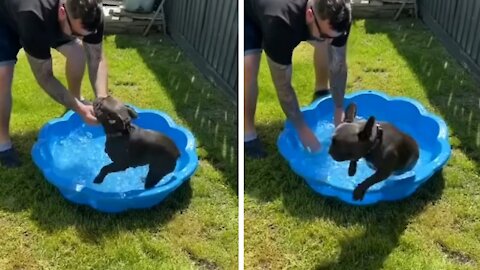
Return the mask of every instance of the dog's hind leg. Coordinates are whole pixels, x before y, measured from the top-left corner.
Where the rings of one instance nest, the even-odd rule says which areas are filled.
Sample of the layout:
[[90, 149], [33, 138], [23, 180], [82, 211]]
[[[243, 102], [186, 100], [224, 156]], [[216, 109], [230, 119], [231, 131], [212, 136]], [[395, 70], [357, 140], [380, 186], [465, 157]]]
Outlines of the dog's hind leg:
[[110, 163], [102, 168], [99, 173], [95, 178], [93, 182], [96, 184], [99, 184], [103, 182], [105, 177], [110, 173], [112, 172], [116, 172], [125, 170], [130, 166], [126, 165], [117, 163]]
[[165, 176], [169, 173], [173, 171], [174, 170], [166, 167], [167, 166], [150, 165], [149, 167], [149, 171], [146, 178], [145, 183], [145, 189], [148, 189], [153, 187]]

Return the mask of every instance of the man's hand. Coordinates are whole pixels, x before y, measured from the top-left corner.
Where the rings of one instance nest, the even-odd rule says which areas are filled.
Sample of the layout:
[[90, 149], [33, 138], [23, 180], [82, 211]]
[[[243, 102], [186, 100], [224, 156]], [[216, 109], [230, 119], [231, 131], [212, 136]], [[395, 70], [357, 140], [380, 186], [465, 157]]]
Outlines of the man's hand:
[[305, 125], [304, 127], [301, 127], [297, 129], [298, 134], [301, 141], [305, 149], [312, 153], [316, 153], [320, 152], [321, 148], [321, 144], [320, 143], [317, 139], [315, 135], [309, 127]]
[[95, 125], [99, 123], [94, 113], [93, 106], [91, 105], [87, 105], [81, 104], [77, 112], [82, 117], [83, 121], [90, 125]]

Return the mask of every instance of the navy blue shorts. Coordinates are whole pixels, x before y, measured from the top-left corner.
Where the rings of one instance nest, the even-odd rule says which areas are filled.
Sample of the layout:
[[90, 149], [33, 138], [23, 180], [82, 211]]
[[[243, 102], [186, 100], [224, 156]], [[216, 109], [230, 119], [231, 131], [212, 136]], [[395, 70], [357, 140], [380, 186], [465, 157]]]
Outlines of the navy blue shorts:
[[247, 16], [245, 16], [244, 19], [244, 54], [255, 53], [261, 52], [262, 50], [262, 42], [263, 36], [261, 31], [259, 27]]
[[0, 21], [0, 66], [8, 64], [15, 64], [17, 60], [17, 55], [21, 47], [18, 35], [13, 31], [10, 28], [6, 23]]

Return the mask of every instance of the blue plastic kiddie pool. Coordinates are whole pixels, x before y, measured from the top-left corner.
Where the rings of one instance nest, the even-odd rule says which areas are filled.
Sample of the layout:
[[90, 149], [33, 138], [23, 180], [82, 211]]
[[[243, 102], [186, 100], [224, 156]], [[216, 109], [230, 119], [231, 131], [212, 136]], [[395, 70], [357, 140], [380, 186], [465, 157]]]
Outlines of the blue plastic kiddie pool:
[[102, 184], [94, 184], [93, 180], [103, 166], [112, 162], [104, 150], [106, 138], [102, 126], [91, 126], [84, 124], [79, 115], [70, 110], [63, 117], [50, 121], [41, 128], [38, 138], [31, 151], [34, 162], [40, 169], [48, 182], [56, 186], [64, 197], [74, 203], [88, 205], [99, 211], [112, 213], [124, 211], [130, 209], [149, 208], [158, 204], [192, 176], [198, 165], [195, 140], [190, 131], [178, 125], [166, 114], [158, 111], [140, 109], [132, 106], [138, 114], [138, 118], [133, 120], [133, 123], [143, 128], [161, 131], [174, 140], [181, 153], [180, 157], [173, 172], [165, 176], [155, 187], [148, 190], [144, 189], [144, 180], [148, 171], [148, 165], [108, 174]]
[[357, 118], [366, 119], [370, 116], [375, 116], [377, 121], [386, 121], [391, 123], [401, 130], [411, 135], [418, 142], [420, 149], [420, 157], [415, 167], [411, 170], [399, 175], [391, 176], [387, 179], [370, 187], [362, 201], [353, 201], [353, 191], [358, 184], [375, 172], [367, 165], [364, 159], [359, 160], [356, 174], [352, 177], [348, 176], [348, 161], [342, 162], [335, 162], [328, 153], [334, 128], [333, 121], [333, 100], [330, 95], [316, 101], [302, 110], [308, 125], [312, 127], [323, 148], [320, 153], [313, 155], [308, 153], [301, 144], [291, 122], [287, 120], [277, 142], [280, 153], [288, 162], [292, 170], [304, 179], [313, 190], [321, 195], [335, 197], [350, 204], [359, 205], [373, 204], [382, 201], [393, 201], [408, 197], [422, 184], [445, 165], [451, 155], [451, 149], [448, 139], [448, 129], [446, 123], [439, 117], [429, 112], [418, 102], [410, 98], [400, 97], [391, 97], [379, 91], [364, 90], [345, 96], [345, 107], [352, 102], [357, 103]]

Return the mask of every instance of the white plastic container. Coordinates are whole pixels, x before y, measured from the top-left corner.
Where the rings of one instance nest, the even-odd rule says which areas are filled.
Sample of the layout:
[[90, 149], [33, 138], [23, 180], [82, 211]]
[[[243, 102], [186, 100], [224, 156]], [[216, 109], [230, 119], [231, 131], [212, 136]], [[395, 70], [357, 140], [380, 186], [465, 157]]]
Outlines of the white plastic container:
[[123, 5], [126, 11], [138, 13], [151, 13], [152, 11], [155, 0], [123, 0]]

